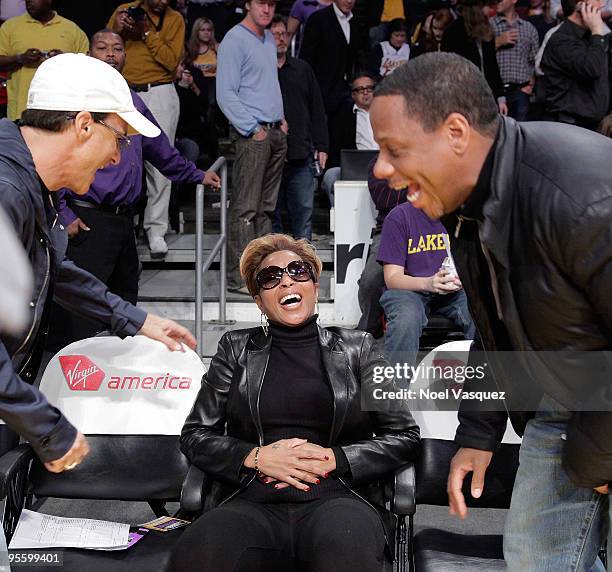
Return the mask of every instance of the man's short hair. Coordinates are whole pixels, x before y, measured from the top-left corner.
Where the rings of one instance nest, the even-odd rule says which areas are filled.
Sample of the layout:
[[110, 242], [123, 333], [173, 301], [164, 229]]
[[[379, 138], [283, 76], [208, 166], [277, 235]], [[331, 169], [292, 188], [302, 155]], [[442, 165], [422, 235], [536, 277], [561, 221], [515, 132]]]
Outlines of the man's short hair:
[[89, 40], [90, 50], [93, 44], [93, 43], [98, 35], [107, 34], [112, 34], [117, 36], [121, 39], [122, 43], [125, 43], [121, 35], [117, 32], [109, 28], [104, 28], [99, 30], [92, 34]]
[[284, 15], [280, 14], [275, 14], [272, 19], [270, 24], [269, 27], [270, 28], [275, 25], [279, 24], [283, 24], [286, 28], [288, 27], [288, 23], [287, 19]]
[[455, 112], [464, 116], [472, 127], [482, 134], [494, 136], [500, 121], [497, 103], [483, 75], [477, 67], [466, 59], [456, 54], [435, 52], [421, 55], [396, 69], [393, 73], [385, 77], [375, 90], [375, 97], [398, 95], [403, 96], [407, 115], [419, 121], [424, 131], [431, 132], [437, 129], [451, 113]]
[[379, 77], [367, 70], [359, 70], [352, 76], [350, 84], [352, 86], [355, 81], [362, 78], [367, 78], [371, 80], [375, 83], [379, 82]]
[[[41, 110], [27, 109], [22, 114], [19, 125], [25, 127], [29, 127], [57, 133], [61, 132], [67, 128], [71, 120], [69, 118], [74, 116], [79, 112], [69, 111], [59, 111]], [[90, 112], [94, 121], [103, 121], [107, 118], [109, 114], [100, 112]]]
[[567, 18], [573, 14], [576, 10], [577, 5], [580, 0], [561, 0], [561, 6], [564, 18]]

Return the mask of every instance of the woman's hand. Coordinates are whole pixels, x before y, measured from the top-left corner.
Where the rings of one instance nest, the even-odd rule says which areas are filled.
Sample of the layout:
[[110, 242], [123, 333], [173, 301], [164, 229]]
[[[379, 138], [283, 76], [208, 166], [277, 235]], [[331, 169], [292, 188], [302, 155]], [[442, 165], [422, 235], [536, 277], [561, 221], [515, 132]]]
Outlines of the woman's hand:
[[324, 448], [313, 443], [306, 442], [306, 443], [296, 446], [299, 455], [317, 455], [325, 457], [325, 461], [315, 460], [311, 457], [302, 457], [310, 468], [309, 470], [326, 478], [330, 473], [336, 469], [336, 459], [333, 450], [330, 448]]
[[[312, 443], [305, 442], [302, 444], [295, 445], [295, 448], [309, 466], [309, 471], [313, 474], [320, 475], [326, 479], [332, 471], [336, 469], [336, 461], [334, 453], [331, 448], [324, 448]], [[290, 485], [285, 482], [279, 482], [279, 480], [269, 476], [264, 475], [261, 480], [266, 484], [278, 483], [274, 487], [279, 490], [286, 488]], [[315, 455], [318, 453], [322, 455], [328, 459], [323, 461], [313, 460], [302, 456], [305, 455]]]
[[[308, 443], [303, 439], [284, 439], [260, 448], [258, 456], [258, 470], [266, 476], [295, 487], [299, 490], [308, 492], [310, 488], [306, 483], [319, 484], [319, 478], [327, 472], [318, 468], [317, 462], [321, 463], [330, 460], [322, 448], [299, 451], [299, 446]], [[255, 468], [255, 456], [256, 448], [245, 459], [244, 466], [248, 468]]]

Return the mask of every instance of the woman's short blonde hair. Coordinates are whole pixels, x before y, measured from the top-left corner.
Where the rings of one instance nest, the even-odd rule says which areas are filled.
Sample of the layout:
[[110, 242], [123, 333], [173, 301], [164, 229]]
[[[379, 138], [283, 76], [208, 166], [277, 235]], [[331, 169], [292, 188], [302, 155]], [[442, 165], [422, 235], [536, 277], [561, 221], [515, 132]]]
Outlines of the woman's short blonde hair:
[[297, 240], [287, 234], [269, 234], [263, 237], [252, 240], [246, 247], [240, 259], [240, 272], [252, 297], [258, 294], [259, 288], [256, 281], [256, 277], [263, 261], [267, 256], [273, 253], [286, 250], [295, 253], [304, 261], [311, 265], [315, 276], [315, 282], [319, 281], [322, 269], [322, 263], [316, 252], [315, 248], [305, 239]]

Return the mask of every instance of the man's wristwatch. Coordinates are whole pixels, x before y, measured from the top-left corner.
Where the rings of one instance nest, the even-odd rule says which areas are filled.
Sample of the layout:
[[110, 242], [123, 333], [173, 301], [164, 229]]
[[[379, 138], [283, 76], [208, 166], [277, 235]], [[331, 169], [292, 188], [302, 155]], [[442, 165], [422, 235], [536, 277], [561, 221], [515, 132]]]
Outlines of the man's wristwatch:
[[261, 131], [262, 131], [263, 127], [261, 125], [257, 125], [257, 127], [252, 131], [251, 136], [252, 137], [253, 137], [258, 133]]

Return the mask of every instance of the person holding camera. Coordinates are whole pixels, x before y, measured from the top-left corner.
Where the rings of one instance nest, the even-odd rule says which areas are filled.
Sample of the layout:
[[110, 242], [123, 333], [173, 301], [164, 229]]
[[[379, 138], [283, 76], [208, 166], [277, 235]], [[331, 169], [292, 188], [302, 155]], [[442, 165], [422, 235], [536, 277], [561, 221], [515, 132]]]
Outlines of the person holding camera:
[[[133, 91], [137, 92], [151, 112], [170, 141], [174, 141], [179, 117], [180, 106], [174, 83], [175, 72], [182, 56], [185, 36], [185, 23], [181, 14], [169, 7], [169, 0], [140, 0], [120, 5], [115, 11], [108, 22], [108, 27], [121, 35], [124, 40], [127, 59], [123, 74]], [[168, 228], [168, 210], [171, 192], [171, 182], [151, 164], [146, 162], [147, 196], [148, 200], [144, 216], [144, 224], [152, 257], [163, 258], [168, 251], [164, 236]]]
[[28, 92], [31, 81], [39, 65], [47, 59], [63, 52], [86, 53], [89, 45], [86, 35], [75, 23], [59, 15], [52, 8], [54, 0], [31, 0], [26, 3], [27, 12], [9, 20], [0, 27], [0, 71], [12, 71], [7, 81], [7, 94], [8, 98], [7, 117], [12, 120], [19, 119], [26, 106]]

